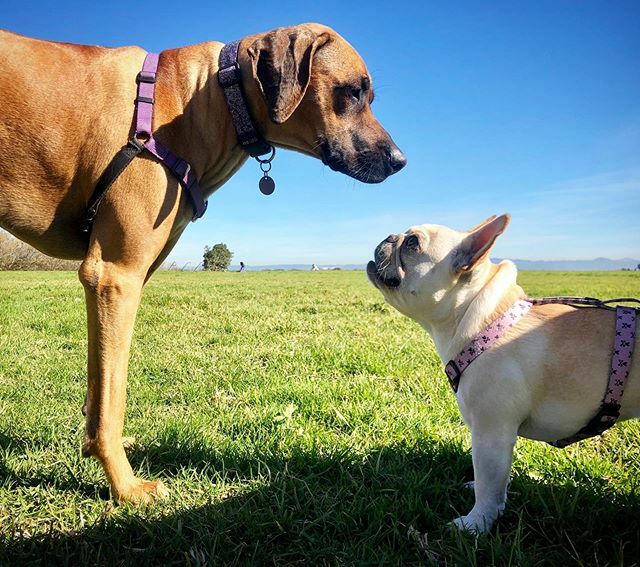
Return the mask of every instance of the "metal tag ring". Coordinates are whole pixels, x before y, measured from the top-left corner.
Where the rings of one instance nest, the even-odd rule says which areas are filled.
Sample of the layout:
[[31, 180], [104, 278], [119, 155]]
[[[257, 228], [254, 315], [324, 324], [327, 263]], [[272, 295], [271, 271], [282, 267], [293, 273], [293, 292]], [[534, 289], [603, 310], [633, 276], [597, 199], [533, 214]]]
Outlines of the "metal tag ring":
[[270, 162], [265, 161], [259, 163], [259, 166], [262, 172], [266, 174], [270, 171], [272, 167], [272, 163]]
[[254, 158], [261, 164], [266, 163], [270, 163], [274, 158], [275, 157], [276, 149], [274, 146], [270, 146], [271, 148], [271, 153], [269, 157], [265, 159], [258, 157]]

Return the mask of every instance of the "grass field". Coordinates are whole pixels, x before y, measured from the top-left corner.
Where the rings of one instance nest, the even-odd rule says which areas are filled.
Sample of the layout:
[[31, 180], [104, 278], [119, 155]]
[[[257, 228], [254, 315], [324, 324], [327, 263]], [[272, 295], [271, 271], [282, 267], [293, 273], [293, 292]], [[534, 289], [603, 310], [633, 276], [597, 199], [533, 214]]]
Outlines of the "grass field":
[[[383, 565], [425, 563], [448, 565], [640, 565], [640, 422], [621, 424], [602, 437], [562, 451], [527, 440], [518, 441], [506, 514], [490, 535], [478, 539], [447, 531], [446, 522], [471, 508], [473, 496], [461, 487], [472, 475], [470, 440], [429, 338], [419, 327], [387, 306], [362, 272], [158, 273], [148, 286], [138, 318], [130, 368], [127, 434], [137, 437], [129, 456], [139, 475], [162, 479], [171, 491], [170, 499], [149, 509], [112, 505], [100, 465], [79, 456], [84, 422], [80, 411], [85, 389], [86, 340], [83, 295], [75, 273], [0, 273], [0, 564], [28, 563], [105, 565], [334, 564]], [[610, 297], [640, 294], [640, 273], [598, 273], [524, 272], [520, 282], [531, 295], [582, 294]], [[411, 529], [427, 534], [425, 540], [407, 535]]]

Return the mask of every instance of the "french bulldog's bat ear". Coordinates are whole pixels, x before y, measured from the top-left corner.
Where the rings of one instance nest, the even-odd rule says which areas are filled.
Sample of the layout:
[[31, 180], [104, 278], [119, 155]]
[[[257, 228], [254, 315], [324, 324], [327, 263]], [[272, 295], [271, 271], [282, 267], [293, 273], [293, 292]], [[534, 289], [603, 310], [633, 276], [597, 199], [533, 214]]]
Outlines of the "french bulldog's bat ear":
[[475, 226], [465, 231], [470, 233], [475, 231], [496, 218], [496, 215], [494, 214]]
[[503, 214], [499, 216], [491, 218], [474, 228], [463, 241], [459, 247], [454, 263], [455, 269], [459, 271], [468, 271], [473, 269], [480, 261], [486, 257], [499, 235], [503, 233], [510, 221], [510, 214]]
[[248, 49], [248, 54], [252, 63], [253, 74], [266, 101], [269, 115], [274, 123], [283, 123], [290, 117], [303, 98], [310, 81], [312, 62], [315, 51], [329, 40], [329, 33], [316, 34], [306, 27], [297, 26], [280, 28], [265, 34], [251, 44]]

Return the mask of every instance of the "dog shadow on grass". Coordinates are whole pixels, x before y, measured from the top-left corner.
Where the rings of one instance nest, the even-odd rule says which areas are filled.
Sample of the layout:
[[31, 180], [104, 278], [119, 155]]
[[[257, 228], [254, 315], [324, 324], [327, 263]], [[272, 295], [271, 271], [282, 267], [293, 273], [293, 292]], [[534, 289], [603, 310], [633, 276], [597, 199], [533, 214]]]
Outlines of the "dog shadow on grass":
[[[46, 469], [31, 467], [18, 471], [8, 467], [2, 456], [10, 451], [21, 455], [24, 451], [25, 445], [22, 440], [16, 439], [0, 431], [0, 485], [11, 490], [22, 488], [52, 488], [60, 492], [69, 491], [81, 494], [89, 498], [108, 497], [109, 492], [107, 487], [103, 484], [92, 483], [84, 480], [81, 474], [76, 474], [72, 467], [59, 460], [55, 467]], [[31, 447], [41, 445], [33, 440], [29, 443]]]
[[[74, 533], [49, 532], [45, 535], [25, 536], [0, 541], [0, 562], [42, 562], [50, 564], [265, 564], [382, 564], [468, 562], [472, 557], [481, 564], [552, 563], [565, 556], [588, 562], [601, 557], [603, 564], [637, 560], [640, 544], [639, 528], [640, 494], [617, 494], [607, 490], [606, 482], [585, 476], [570, 484], [556, 485], [517, 474], [512, 483], [507, 511], [490, 536], [477, 539], [448, 531], [446, 522], [473, 505], [473, 494], [461, 486], [472, 477], [471, 457], [461, 446], [430, 439], [414, 444], [400, 442], [363, 454], [345, 449], [330, 455], [289, 448], [286, 458], [275, 452], [241, 455], [168, 436], [147, 449], [137, 448], [130, 456], [135, 469], [146, 468], [151, 474], [166, 478], [175, 495], [168, 505], [148, 510], [123, 505], [104, 515], [96, 523]], [[209, 503], [192, 508], [180, 503], [179, 488], [172, 482], [190, 469], [223, 487]], [[96, 490], [69, 481], [68, 490]], [[411, 528], [427, 533], [427, 538], [410, 537]], [[6, 472], [0, 463], [0, 482]], [[28, 483], [37, 482], [37, 474]]]

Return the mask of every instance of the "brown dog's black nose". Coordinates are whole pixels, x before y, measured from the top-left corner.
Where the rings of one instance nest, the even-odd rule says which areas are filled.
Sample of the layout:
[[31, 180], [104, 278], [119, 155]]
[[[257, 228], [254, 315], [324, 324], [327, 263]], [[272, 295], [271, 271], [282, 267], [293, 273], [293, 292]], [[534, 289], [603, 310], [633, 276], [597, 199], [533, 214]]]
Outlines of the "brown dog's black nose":
[[407, 161], [405, 156], [395, 144], [391, 143], [385, 147], [385, 155], [391, 168], [394, 174], [402, 169], [406, 165]]

